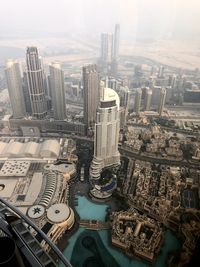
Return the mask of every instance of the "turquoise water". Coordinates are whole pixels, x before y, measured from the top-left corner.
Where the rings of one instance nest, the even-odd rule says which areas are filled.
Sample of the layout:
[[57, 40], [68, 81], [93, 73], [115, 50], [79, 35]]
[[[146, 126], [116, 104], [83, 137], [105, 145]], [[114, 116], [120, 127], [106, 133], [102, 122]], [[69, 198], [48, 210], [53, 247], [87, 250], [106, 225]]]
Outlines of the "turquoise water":
[[[78, 205], [76, 209], [79, 214], [81, 219], [95, 219], [105, 221], [106, 211], [107, 205], [101, 204], [96, 204], [89, 201], [86, 197], [82, 196], [78, 196]], [[110, 232], [107, 230], [102, 230], [98, 232], [105, 247], [116, 260], [121, 267], [147, 267], [152, 265], [137, 260], [131, 259], [119, 250], [109, 246], [109, 236]], [[169, 231], [167, 231], [165, 237], [165, 241], [160, 254], [157, 259], [157, 260], [153, 266], [156, 267], [165, 267], [165, 262], [167, 258], [167, 253], [173, 250], [178, 249], [180, 245], [178, 241], [173, 234]], [[79, 236], [85, 229], [80, 227], [76, 233], [69, 239], [69, 244], [65, 250], [64, 254], [70, 261], [73, 250], [73, 248]]]
[[102, 204], [97, 204], [93, 203], [86, 198], [87, 197], [82, 196], [78, 196], [78, 205], [76, 208], [77, 212], [78, 212], [81, 219], [91, 219], [105, 221], [106, 212], [106, 208], [109, 206]]

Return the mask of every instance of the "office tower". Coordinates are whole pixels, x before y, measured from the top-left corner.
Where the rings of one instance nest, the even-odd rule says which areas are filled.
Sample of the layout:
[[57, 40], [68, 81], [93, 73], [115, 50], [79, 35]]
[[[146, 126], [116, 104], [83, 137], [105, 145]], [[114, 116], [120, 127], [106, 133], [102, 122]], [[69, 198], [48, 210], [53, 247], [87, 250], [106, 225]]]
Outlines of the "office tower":
[[21, 118], [25, 116], [26, 114], [26, 112], [24, 100], [22, 85], [22, 79], [21, 77], [19, 64], [15, 61], [11, 59], [6, 62], [6, 66], [5, 73], [8, 89], [10, 100], [14, 118]]
[[120, 98], [120, 106], [122, 106], [128, 109], [130, 97], [130, 91], [128, 87], [126, 86], [120, 86], [118, 92], [118, 94]]
[[130, 92], [128, 87], [126, 86], [120, 86], [119, 91], [118, 89], [118, 94], [120, 98], [120, 129], [124, 128], [125, 124], [126, 125], [128, 113], [130, 98]]
[[161, 65], [159, 68], [158, 73], [158, 78], [164, 78], [164, 66]]
[[150, 88], [146, 88], [144, 102], [144, 110], [146, 111], [150, 110], [151, 105], [152, 91]]
[[111, 63], [111, 62], [113, 58], [113, 34], [106, 33], [102, 33], [101, 36], [101, 60], [106, 63]]
[[175, 90], [177, 80], [175, 79], [177, 79], [176, 75], [170, 75], [168, 81], [168, 86], [171, 86], [173, 90], [174, 88]]
[[160, 97], [158, 107], [158, 112], [161, 117], [162, 115], [165, 103], [166, 93], [166, 89], [164, 88], [162, 88], [160, 92]]
[[44, 75], [43, 70], [41, 65], [41, 61], [39, 57], [37, 48], [35, 47], [29, 47], [27, 48], [26, 57], [27, 70], [28, 80], [28, 84], [30, 96], [31, 103], [32, 115], [37, 118], [41, 119], [45, 117], [47, 113], [47, 107], [45, 93]]
[[134, 109], [136, 113], [136, 115], [139, 115], [140, 114], [141, 100], [142, 96], [142, 92], [141, 88], [137, 88], [135, 98], [135, 108]]
[[97, 111], [97, 120], [95, 126], [94, 151], [94, 155], [90, 170], [90, 175], [91, 179], [99, 179], [102, 171], [104, 168], [120, 164], [120, 155], [118, 150], [119, 128], [119, 110], [120, 106], [118, 94], [112, 89], [108, 88], [104, 88], [102, 99], [100, 101]]
[[119, 54], [119, 49], [120, 33], [120, 26], [121, 25], [117, 24], [115, 26], [114, 38], [113, 51], [113, 59], [118, 60]]
[[52, 99], [52, 105], [53, 109], [54, 117], [56, 120], [64, 120], [66, 117], [66, 106], [65, 97], [64, 78], [64, 73], [59, 63], [53, 63], [49, 66], [50, 74], [50, 84]]
[[83, 80], [84, 100], [84, 121], [87, 126], [88, 127], [93, 126], [96, 120], [96, 112], [100, 97], [100, 85], [99, 76], [96, 65], [89, 65], [83, 67]]
[[31, 103], [29, 90], [28, 85], [28, 77], [26, 72], [23, 73], [22, 83], [23, 93], [25, 102], [25, 106], [27, 114], [29, 114], [29, 116], [32, 112], [31, 107]]
[[108, 75], [112, 74], [112, 69], [114, 68], [113, 63], [113, 34], [103, 33], [101, 35], [101, 69], [104, 74], [108, 74]]

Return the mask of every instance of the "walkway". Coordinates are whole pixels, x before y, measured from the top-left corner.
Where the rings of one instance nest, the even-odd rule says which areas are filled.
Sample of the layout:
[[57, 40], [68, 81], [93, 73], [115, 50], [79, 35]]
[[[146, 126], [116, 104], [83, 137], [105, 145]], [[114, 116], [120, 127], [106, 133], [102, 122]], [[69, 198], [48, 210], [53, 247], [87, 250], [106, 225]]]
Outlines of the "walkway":
[[106, 222], [95, 220], [80, 220], [79, 223], [80, 226], [90, 230], [100, 230], [107, 229], [111, 228], [111, 226], [110, 222]]

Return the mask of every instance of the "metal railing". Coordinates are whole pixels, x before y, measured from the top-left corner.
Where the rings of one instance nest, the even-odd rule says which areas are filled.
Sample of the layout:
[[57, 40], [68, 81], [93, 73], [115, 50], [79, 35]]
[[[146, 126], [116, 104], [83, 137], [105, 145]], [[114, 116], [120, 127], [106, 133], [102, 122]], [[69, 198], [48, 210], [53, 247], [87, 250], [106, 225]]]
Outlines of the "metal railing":
[[47, 243], [51, 250], [57, 258], [56, 260], [59, 260], [64, 266], [68, 267], [72, 267], [72, 266], [69, 261], [65, 258], [63, 254], [58, 248], [47, 236], [44, 232], [40, 229], [26, 216], [19, 210], [7, 201], [2, 198], [0, 198], [0, 204], [1, 202], [6, 209], [7, 207], [9, 212], [10, 211], [14, 213], [20, 217], [18, 218], [25, 222], [28, 226], [27, 228], [28, 230], [31, 226], [36, 232], [38, 236], [39, 234], [41, 238]]

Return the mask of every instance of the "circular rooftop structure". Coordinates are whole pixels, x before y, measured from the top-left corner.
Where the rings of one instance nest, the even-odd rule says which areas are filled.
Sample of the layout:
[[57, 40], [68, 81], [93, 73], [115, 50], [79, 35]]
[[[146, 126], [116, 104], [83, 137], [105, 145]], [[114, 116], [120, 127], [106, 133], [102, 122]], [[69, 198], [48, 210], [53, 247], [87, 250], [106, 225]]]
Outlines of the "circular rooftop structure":
[[50, 222], [56, 224], [61, 224], [61, 226], [66, 226], [66, 224], [68, 228], [71, 228], [74, 223], [74, 214], [73, 210], [64, 203], [58, 203], [60, 204], [55, 204], [50, 207], [47, 211], [47, 217]]
[[110, 88], [106, 88], [108, 87], [104, 88], [104, 92], [102, 101], [110, 101], [115, 100], [116, 102], [116, 104], [119, 111], [120, 103], [119, 96], [116, 91]]
[[44, 215], [45, 211], [45, 210], [44, 206], [40, 205], [35, 205], [31, 206], [28, 210], [27, 215], [30, 217], [28, 218], [35, 219], [39, 218]]

